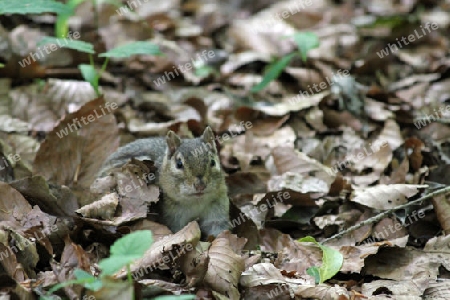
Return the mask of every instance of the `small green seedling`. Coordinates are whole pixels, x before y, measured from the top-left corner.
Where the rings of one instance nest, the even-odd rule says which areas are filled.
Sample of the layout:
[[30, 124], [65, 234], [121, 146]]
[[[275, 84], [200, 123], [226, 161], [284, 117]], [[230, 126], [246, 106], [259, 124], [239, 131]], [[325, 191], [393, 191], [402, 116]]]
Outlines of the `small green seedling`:
[[55, 25], [55, 37], [63, 37], [67, 36], [69, 28], [68, 22], [70, 17], [73, 16], [77, 7], [84, 2], [91, 1], [94, 13], [97, 17], [98, 13], [97, 8], [99, 4], [103, 2], [108, 3], [114, 6], [119, 7], [122, 5], [119, 0], [68, 0], [66, 6], [72, 11], [69, 13], [60, 13], [57, 18]]
[[266, 67], [262, 81], [251, 89], [252, 93], [258, 92], [265, 88], [271, 81], [277, 78], [295, 56], [300, 56], [303, 62], [306, 62], [308, 53], [312, 49], [316, 48], [320, 45], [318, 36], [314, 33], [310, 32], [297, 32], [292, 36], [291, 36], [297, 45], [298, 51], [291, 53], [276, 60], [270, 64]]
[[[102, 270], [100, 277], [98, 278], [82, 270], [78, 269], [74, 270], [74, 275], [76, 279], [60, 283], [54, 286], [48, 293], [49, 295], [66, 286], [74, 284], [78, 284], [92, 291], [97, 291], [103, 287], [103, 280], [107, 276], [112, 276], [121, 269], [126, 266], [127, 268], [127, 277], [130, 284], [132, 284], [132, 280], [130, 266], [132, 262], [142, 257], [147, 250], [149, 249], [153, 242], [152, 232], [148, 230], [142, 230], [131, 233], [117, 240], [110, 248], [110, 257], [100, 261], [99, 265]], [[41, 299], [46, 300], [52, 299], [51, 296], [42, 296]]]
[[315, 278], [316, 283], [322, 283], [331, 278], [340, 270], [343, 264], [343, 257], [341, 253], [329, 247], [319, 244], [312, 236], [308, 236], [297, 240], [300, 242], [310, 242], [314, 243], [321, 249], [323, 254], [322, 259], [322, 264], [319, 268], [315, 266], [308, 268], [307, 273]]
[[98, 82], [102, 72], [105, 70], [109, 60], [109, 58], [124, 58], [129, 57], [133, 55], [143, 54], [152, 55], [162, 55], [162, 53], [157, 45], [150, 42], [140, 41], [136, 41], [138, 42], [133, 42], [123, 45], [117, 47], [107, 52], [99, 54], [99, 57], [104, 57], [106, 58], [101, 70], [101, 72], [97, 72], [94, 67], [93, 61], [91, 56], [91, 65], [78, 65], [81, 71], [84, 79], [91, 84], [99, 97], [100, 95]]
[[[66, 37], [68, 34], [69, 29], [69, 25], [68, 23], [69, 19], [75, 12], [76, 7], [82, 3], [87, 0], [68, 0], [66, 4], [70, 11], [69, 13], [62, 13], [58, 14], [55, 25], [55, 36], [58, 37]], [[94, 4], [94, 8], [95, 6], [95, 0], [93, 0]]]
[[[82, 64], [78, 66], [85, 81], [89, 82], [96, 92], [97, 96], [101, 95], [99, 88], [99, 80], [109, 61], [109, 58], [121, 58], [128, 57], [139, 54], [158, 55], [162, 54], [158, 46], [150, 42], [146, 42], [140, 41], [119, 46], [98, 56], [106, 58], [99, 73], [95, 68], [93, 57], [95, 53], [93, 44], [73, 39], [67, 36], [68, 32], [68, 20], [74, 13], [75, 8], [83, 2], [88, 0], [70, 0], [65, 4], [57, 2], [53, 0], [18, 0], [14, 1], [6, 0], [0, 0], [0, 14], [38, 14], [48, 12], [57, 14], [58, 16], [55, 28], [56, 37], [45, 37], [37, 44], [40, 46], [51, 43], [63, 47], [75, 50], [89, 54], [90, 60], [90, 65]], [[117, 1], [111, 0], [102, 0], [103, 1], [118, 5]], [[92, 0], [95, 6], [96, 2], [101, 0]]]
[[81, 64], [78, 66], [85, 81], [89, 82], [98, 96], [102, 95], [99, 89], [99, 80], [109, 61], [109, 58], [122, 58], [140, 54], [157, 55], [161, 55], [161, 53], [158, 46], [150, 42], [138, 41], [119, 46], [107, 52], [99, 54], [99, 57], [104, 57], [106, 58], [99, 73], [95, 68], [92, 54], [93, 55], [95, 53], [93, 45], [83, 41], [63, 39], [51, 37], [44, 37], [38, 44], [38, 46], [50, 43], [61, 45], [59, 46], [90, 54], [90, 64]]

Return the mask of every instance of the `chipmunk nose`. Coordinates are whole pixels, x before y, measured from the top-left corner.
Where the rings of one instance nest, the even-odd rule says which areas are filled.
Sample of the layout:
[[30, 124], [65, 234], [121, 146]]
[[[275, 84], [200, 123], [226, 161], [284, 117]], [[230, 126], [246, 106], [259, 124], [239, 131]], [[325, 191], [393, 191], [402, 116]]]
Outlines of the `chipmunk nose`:
[[197, 176], [197, 177], [194, 183], [194, 188], [195, 186], [196, 191], [201, 192], [205, 190], [206, 186], [205, 182], [203, 181], [202, 176]]

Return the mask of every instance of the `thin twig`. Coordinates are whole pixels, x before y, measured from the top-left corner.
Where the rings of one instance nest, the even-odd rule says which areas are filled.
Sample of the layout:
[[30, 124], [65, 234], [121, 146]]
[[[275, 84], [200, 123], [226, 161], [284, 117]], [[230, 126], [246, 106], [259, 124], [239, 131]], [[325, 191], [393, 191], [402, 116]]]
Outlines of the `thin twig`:
[[331, 240], [339, 238], [349, 233], [362, 227], [370, 224], [375, 223], [389, 215], [395, 211], [401, 209], [411, 206], [438, 195], [445, 194], [450, 192], [450, 186], [441, 189], [434, 192], [428, 194], [420, 198], [415, 200], [393, 208], [385, 211], [368, 219], [361, 222], [356, 225], [352, 226], [345, 230], [341, 232], [336, 234], [329, 238], [323, 240], [321, 243], [325, 243]]

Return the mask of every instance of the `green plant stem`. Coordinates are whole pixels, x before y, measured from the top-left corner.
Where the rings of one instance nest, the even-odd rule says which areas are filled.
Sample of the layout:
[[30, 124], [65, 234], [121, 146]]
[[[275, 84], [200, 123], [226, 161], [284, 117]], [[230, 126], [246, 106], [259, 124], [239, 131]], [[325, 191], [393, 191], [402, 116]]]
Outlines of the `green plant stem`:
[[93, 68], [95, 66], [94, 63], [93, 55], [91, 54], [89, 54], [89, 58], [90, 64]]
[[105, 70], [109, 61], [109, 57], [106, 57], [106, 58], [102, 66], [101, 72], [100, 72], [99, 76], [100, 78], [102, 74]]
[[[93, 87], [95, 91], [97, 96], [100, 96], [99, 88], [98, 87], [100, 75], [97, 71], [96, 73], [96, 83]], [[92, 54], [89, 54], [90, 65], [91, 65], [94, 70], [95, 70], [95, 66], [94, 59]], [[102, 65], [102, 70], [104, 70], [103, 67]], [[91, 84], [92, 86], [92, 83]]]
[[[95, 89], [97, 96], [100, 96], [99, 87], [98, 89], [99, 84], [99, 81], [109, 62], [109, 57], [106, 57], [106, 58], [101, 68], [100, 72], [97, 72], [97, 86]], [[89, 57], [90, 59], [90, 63], [92, 67], [95, 67], [94, 60], [93, 61], [93, 57], [90, 53]]]
[[127, 264], [127, 275], [128, 281], [132, 287], [132, 298], [133, 300], [135, 299], [134, 290], [133, 282], [131, 274], [130, 264]]

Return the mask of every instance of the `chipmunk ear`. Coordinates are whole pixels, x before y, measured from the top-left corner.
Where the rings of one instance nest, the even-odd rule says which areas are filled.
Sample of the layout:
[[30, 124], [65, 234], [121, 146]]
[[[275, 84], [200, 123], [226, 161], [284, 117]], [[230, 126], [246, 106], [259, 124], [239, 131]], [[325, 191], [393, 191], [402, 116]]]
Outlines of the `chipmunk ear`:
[[172, 156], [180, 145], [181, 144], [181, 140], [178, 135], [173, 132], [170, 129], [166, 136], [166, 140], [168, 147], [169, 152], [169, 156]]
[[215, 136], [212, 130], [209, 126], [207, 126], [203, 133], [201, 138], [202, 138], [204, 142], [210, 144], [212, 149], [215, 151], [216, 151], [215, 142]]

